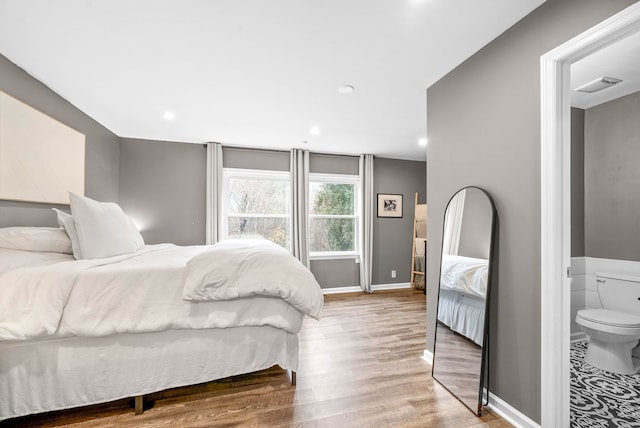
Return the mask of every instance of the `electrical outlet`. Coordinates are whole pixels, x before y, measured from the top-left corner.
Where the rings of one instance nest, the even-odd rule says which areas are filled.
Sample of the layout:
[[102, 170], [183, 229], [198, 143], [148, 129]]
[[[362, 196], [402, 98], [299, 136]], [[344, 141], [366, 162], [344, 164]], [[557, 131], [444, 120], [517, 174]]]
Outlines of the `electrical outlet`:
[[396, 270], [392, 270], [391, 273], [391, 278], [396, 278]]

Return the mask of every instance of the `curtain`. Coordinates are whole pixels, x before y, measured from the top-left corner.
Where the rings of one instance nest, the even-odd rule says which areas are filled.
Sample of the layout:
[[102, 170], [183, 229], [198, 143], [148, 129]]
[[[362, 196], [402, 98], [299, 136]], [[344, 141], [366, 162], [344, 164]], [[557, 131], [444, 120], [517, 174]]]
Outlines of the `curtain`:
[[365, 154], [360, 156], [359, 163], [359, 170], [361, 191], [360, 216], [361, 220], [360, 229], [360, 285], [364, 292], [371, 292], [373, 245], [374, 191], [374, 185], [373, 181], [374, 171], [374, 156], [370, 154]]
[[458, 255], [464, 208], [466, 194], [466, 190], [463, 189], [452, 198], [447, 207], [445, 215], [444, 233], [443, 240], [443, 254]]
[[295, 257], [300, 260], [303, 265], [310, 267], [309, 259], [308, 236], [308, 211], [309, 201], [308, 197], [309, 173], [309, 152], [301, 149], [292, 149], [290, 153], [291, 195], [292, 208], [291, 225], [291, 242], [292, 252]]
[[222, 205], [223, 189], [223, 152], [221, 143], [207, 143], [207, 172], [206, 195], [206, 244], [211, 245], [216, 243], [221, 239], [223, 230]]

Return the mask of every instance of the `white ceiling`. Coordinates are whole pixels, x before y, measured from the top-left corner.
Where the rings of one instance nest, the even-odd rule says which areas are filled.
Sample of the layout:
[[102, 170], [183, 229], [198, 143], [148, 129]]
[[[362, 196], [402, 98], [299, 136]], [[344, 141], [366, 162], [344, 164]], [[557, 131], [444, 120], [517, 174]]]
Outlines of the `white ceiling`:
[[608, 88], [590, 94], [571, 90], [571, 105], [578, 108], [587, 109], [632, 93], [640, 91], [640, 33], [636, 33], [602, 49], [571, 65], [571, 87], [574, 89], [601, 77], [612, 77], [622, 79], [620, 83]]
[[[195, 143], [218, 141], [229, 145], [277, 148], [303, 147], [316, 152], [363, 153], [402, 159], [424, 160], [426, 151], [416, 143], [426, 135], [426, 88], [545, 1], [541, 0], [121, 0], [1, 0], [0, 5], [0, 52], [119, 136]], [[341, 95], [336, 89], [346, 84], [355, 86], [354, 94]], [[165, 110], [175, 112], [174, 121], [163, 120]], [[308, 132], [313, 125], [321, 130], [316, 137]]]

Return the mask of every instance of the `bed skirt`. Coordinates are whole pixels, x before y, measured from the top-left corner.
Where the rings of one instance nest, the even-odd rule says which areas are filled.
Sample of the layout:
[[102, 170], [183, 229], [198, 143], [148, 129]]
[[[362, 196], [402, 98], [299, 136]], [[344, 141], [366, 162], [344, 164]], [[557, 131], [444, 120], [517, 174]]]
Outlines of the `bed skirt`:
[[260, 370], [278, 365], [285, 369], [298, 370], [298, 336], [269, 326], [198, 330], [171, 330], [162, 332], [138, 334], [125, 334], [95, 338], [76, 337], [20, 342], [0, 342], [0, 420], [32, 414], [100, 403], [152, 393], [171, 388], [195, 384]]
[[485, 310], [485, 301], [481, 298], [447, 290], [440, 290], [438, 309], [438, 320], [446, 325], [452, 330], [470, 339], [480, 346], [484, 345], [483, 344]]

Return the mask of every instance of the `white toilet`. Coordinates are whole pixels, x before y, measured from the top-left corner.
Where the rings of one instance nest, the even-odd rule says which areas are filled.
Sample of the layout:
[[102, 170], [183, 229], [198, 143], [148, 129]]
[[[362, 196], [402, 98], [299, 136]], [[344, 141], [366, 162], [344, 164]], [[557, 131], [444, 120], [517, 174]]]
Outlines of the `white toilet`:
[[[597, 289], [603, 309], [586, 309], [578, 311], [576, 321], [590, 338], [585, 359], [587, 363], [606, 371], [622, 374], [633, 374], [640, 371], [640, 361], [632, 357], [632, 352], [640, 340], [640, 278], [618, 275], [596, 273]], [[638, 354], [639, 347], [633, 354]]]

